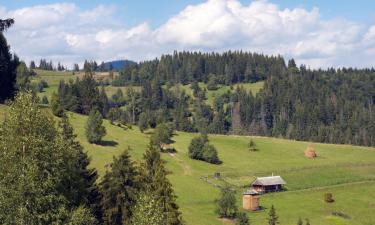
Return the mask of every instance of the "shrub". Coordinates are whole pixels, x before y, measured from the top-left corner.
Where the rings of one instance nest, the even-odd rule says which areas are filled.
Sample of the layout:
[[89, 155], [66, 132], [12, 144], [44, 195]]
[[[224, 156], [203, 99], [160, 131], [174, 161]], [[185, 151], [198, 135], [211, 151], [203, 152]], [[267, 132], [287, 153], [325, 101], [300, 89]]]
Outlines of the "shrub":
[[256, 145], [254, 141], [251, 139], [248, 145], [248, 146], [249, 151], [257, 151], [258, 150]]
[[237, 214], [237, 220], [236, 225], [250, 225], [249, 219], [246, 213], [245, 212], [241, 212]]
[[226, 187], [221, 190], [221, 194], [219, 199], [216, 200], [217, 206], [217, 207], [216, 211], [220, 218], [234, 218], [237, 214], [236, 200], [234, 191], [233, 191]]
[[324, 199], [326, 203], [333, 203], [334, 201], [332, 193], [325, 193], [324, 195]]
[[188, 153], [190, 158], [198, 160], [206, 161], [206, 162], [214, 164], [218, 164], [222, 163], [219, 158], [217, 152], [216, 148], [212, 145], [210, 145], [207, 136], [203, 135], [199, 136], [201, 137], [197, 137], [193, 138], [188, 149]]
[[203, 160], [210, 163], [215, 164], [220, 164], [221, 162], [218, 157], [216, 148], [212, 145], [208, 144], [210, 143], [205, 143], [202, 150], [203, 154]]

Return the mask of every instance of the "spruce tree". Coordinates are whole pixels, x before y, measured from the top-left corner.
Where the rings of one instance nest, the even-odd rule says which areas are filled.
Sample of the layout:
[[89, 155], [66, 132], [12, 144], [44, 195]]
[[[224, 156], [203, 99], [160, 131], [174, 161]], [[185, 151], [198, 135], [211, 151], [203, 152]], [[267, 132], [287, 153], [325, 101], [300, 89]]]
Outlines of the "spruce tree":
[[14, 23], [14, 19], [10, 19], [2, 20], [0, 18], [0, 76], [0, 103], [1, 103], [8, 99], [13, 97], [16, 91], [16, 69], [19, 63], [18, 57], [11, 55], [10, 48], [4, 35], [3, 32], [7, 29]]
[[236, 218], [237, 220], [236, 225], [250, 225], [250, 222], [248, 217], [246, 213], [245, 212], [241, 212], [237, 214]]
[[100, 184], [102, 195], [102, 206], [104, 214], [103, 218], [106, 225], [116, 225], [131, 224], [131, 220], [133, 213], [134, 206], [136, 203], [137, 197], [137, 193], [139, 193], [139, 174], [129, 154], [130, 148], [127, 148], [118, 158], [114, 157], [113, 162], [110, 166], [110, 170], [106, 172]]
[[65, 174], [64, 178], [62, 182], [61, 189], [68, 201], [71, 207], [77, 207], [81, 205], [90, 210], [97, 221], [101, 222], [102, 213], [100, 203], [100, 194], [99, 189], [96, 183], [98, 177], [96, 169], [89, 169], [90, 160], [80, 143], [76, 139], [77, 137], [74, 133], [73, 128], [70, 124], [67, 115], [63, 114], [61, 121], [59, 123], [59, 131], [61, 134], [60, 143], [66, 151], [65, 157], [66, 163], [64, 174]]
[[298, 222], [297, 220], [297, 225], [303, 225], [303, 222], [301, 218], [299, 218]]
[[176, 197], [173, 190], [172, 186], [167, 177], [168, 173], [164, 166], [164, 162], [161, 158], [160, 152], [156, 146], [150, 144], [143, 157], [143, 162], [141, 166], [142, 185], [143, 190], [147, 193], [151, 195], [155, 196], [156, 201], [160, 202], [162, 211], [165, 215], [165, 222], [162, 224], [171, 225], [178, 225], [182, 224], [182, 219], [180, 211], [179, 213], [179, 208], [176, 202]]
[[103, 125], [103, 118], [99, 111], [94, 109], [94, 110], [91, 111], [85, 127], [85, 131], [86, 137], [89, 143], [93, 143], [97, 144], [101, 142], [102, 138], [105, 136], [106, 132], [106, 130], [104, 126]]
[[269, 225], [274, 225], [279, 224], [278, 217], [276, 213], [276, 210], [273, 205], [272, 205], [270, 210], [268, 214], [269, 215], [268, 222]]
[[138, 125], [141, 132], [143, 133], [145, 129], [146, 130], [148, 127], [148, 122], [146, 113], [142, 112], [139, 117]]

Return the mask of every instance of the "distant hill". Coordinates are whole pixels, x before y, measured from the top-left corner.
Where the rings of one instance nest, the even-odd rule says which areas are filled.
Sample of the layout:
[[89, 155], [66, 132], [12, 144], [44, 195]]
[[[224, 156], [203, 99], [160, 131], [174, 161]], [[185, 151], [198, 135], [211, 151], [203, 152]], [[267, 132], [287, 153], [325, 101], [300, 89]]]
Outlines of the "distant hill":
[[130, 60], [116, 60], [114, 61], [106, 62], [104, 63], [105, 69], [105, 70], [109, 70], [112, 64], [113, 71], [114, 70], [121, 70], [126, 66], [130, 65], [135, 64], [135, 62]]

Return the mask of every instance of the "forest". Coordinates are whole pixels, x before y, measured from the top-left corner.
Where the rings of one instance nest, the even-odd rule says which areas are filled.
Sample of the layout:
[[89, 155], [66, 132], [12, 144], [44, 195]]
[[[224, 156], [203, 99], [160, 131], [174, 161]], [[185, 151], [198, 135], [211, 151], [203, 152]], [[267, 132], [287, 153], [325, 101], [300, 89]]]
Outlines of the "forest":
[[[115, 86], [126, 86], [130, 87], [125, 94], [120, 90], [108, 99], [104, 93], [100, 94], [94, 79], [89, 75], [82, 80], [77, 80], [68, 84], [61, 82], [55, 101], [60, 108], [81, 113], [88, 114], [89, 111], [84, 109], [86, 103], [91, 106], [96, 105], [106, 117], [132, 124], [141, 124], [146, 127], [155, 127], [159, 124], [169, 122], [173, 123], [176, 129], [182, 131], [221, 134], [236, 134], [280, 137], [290, 139], [330, 143], [342, 143], [369, 146], [375, 146], [375, 121], [374, 116], [375, 90], [375, 69], [340, 68], [336, 69], [318, 70], [308, 69], [304, 64], [298, 67], [292, 59], [286, 64], [281, 56], [267, 56], [244, 52], [227, 52], [220, 54], [211, 54], [184, 52], [177, 53], [166, 55], [158, 59], [143, 62], [126, 67], [111, 83]], [[215, 97], [212, 105], [207, 104], [207, 90], [214, 90], [222, 86], [230, 86], [232, 90]], [[257, 82], [265, 81], [264, 86], [258, 94], [254, 95], [242, 88], [240, 84]], [[90, 85], [93, 91], [87, 92], [94, 96], [88, 96], [82, 85]], [[182, 87], [188, 85], [194, 94], [190, 96]], [[202, 88], [200, 83], [204, 83], [206, 87]]]

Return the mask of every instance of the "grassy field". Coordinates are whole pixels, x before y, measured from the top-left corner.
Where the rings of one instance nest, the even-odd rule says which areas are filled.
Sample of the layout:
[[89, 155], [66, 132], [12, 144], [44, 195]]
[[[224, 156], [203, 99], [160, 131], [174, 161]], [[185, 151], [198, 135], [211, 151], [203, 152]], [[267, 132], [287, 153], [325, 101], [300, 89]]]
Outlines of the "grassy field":
[[[215, 213], [215, 205], [214, 200], [218, 197], [219, 189], [205, 180], [218, 184], [228, 183], [237, 190], [236, 195], [238, 200], [237, 204], [241, 208], [242, 200], [242, 193], [256, 176], [281, 175], [287, 183], [285, 192], [263, 195], [260, 200], [263, 210], [256, 212], [248, 212], [252, 225], [262, 225], [267, 223], [267, 214], [270, 207], [274, 205], [280, 218], [280, 224], [291, 225], [296, 223], [299, 217], [304, 218], [309, 218], [312, 225], [366, 225], [375, 224], [375, 202], [375, 149], [355, 146], [312, 143], [313, 147], [319, 156], [314, 159], [307, 159], [304, 155], [305, 148], [311, 143], [273, 138], [239, 136], [209, 135], [210, 142], [215, 145], [223, 164], [219, 165], [212, 165], [204, 162], [192, 160], [187, 155], [189, 142], [198, 134], [176, 132], [173, 138], [175, 142], [174, 146], [177, 150], [176, 154], [162, 154], [171, 173], [169, 178], [173, 184], [184, 219], [188, 225], [218, 225], [230, 223], [219, 220]], [[133, 149], [131, 153], [134, 160], [140, 160], [148, 144], [149, 133], [140, 133], [137, 127], [127, 130], [105, 121], [107, 132], [102, 145], [89, 144], [84, 135], [84, 128], [87, 117], [69, 112], [70, 120], [74, 127], [80, 141], [91, 158], [91, 167], [96, 168], [101, 176], [105, 173], [114, 156], [118, 155], [129, 146]], [[38, 75], [38, 79], [44, 79], [51, 85], [43, 94], [51, 93], [57, 89], [58, 82], [62, 79], [68, 80], [77, 76], [67, 73], [47, 72], [43, 71]], [[214, 97], [230, 90], [229, 86], [213, 91], [208, 91], [207, 101], [212, 104]], [[238, 84], [255, 94], [263, 87], [263, 82], [252, 84]], [[251, 138], [255, 141], [259, 151], [251, 152], [246, 148]], [[335, 200], [332, 204], [325, 203], [323, 197], [326, 192], [331, 192]], [[118, 88], [109, 86], [105, 90], [110, 97]], [[4, 119], [5, 106], [0, 105], [0, 120]], [[222, 179], [213, 179], [214, 172], [221, 172]], [[339, 212], [348, 216], [346, 218], [334, 216], [332, 212]], [[191, 94], [190, 86], [180, 86]], [[121, 87], [124, 93], [127, 87]]]
[[[200, 178], [207, 177], [212, 181], [218, 183], [223, 182], [212, 178], [213, 172], [221, 172], [223, 179], [237, 189], [238, 206], [241, 207], [241, 194], [255, 177], [274, 174], [281, 175], [286, 181], [288, 191], [261, 196], [261, 204], [264, 210], [257, 212], [248, 212], [252, 224], [259, 225], [266, 223], [267, 213], [271, 205], [275, 205], [282, 224], [295, 224], [299, 217], [304, 218], [309, 218], [313, 225], [348, 225], [375, 224], [375, 217], [371, 212], [375, 210], [375, 157], [375, 149], [345, 145], [335, 145], [314, 143], [313, 146], [320, 157], [312, 160], [305, 158], [304, 151], [309, 143], [272, 138], [252, 137], [260, 150], [256, 152], [248, 152], [247, 147], [250, 137], [210, 135], [210, 141], [217, 147], [220, 158], [225, 162], [221, 165], [213, 165], [198, 161], [192, 160], [187, 156], [187, 149], [190, 141], [196, 134], [177, 132], [174, 137], [177, 154], [163, 154], [163, 158], [167, 161], [167, 167], [172, 173], [169, 177], [174, 186], [185, 222], [190, 225], [227, 224], [217, 219], [214, 212], [215, 208], [214, 200], [219, 194], [218, 188]], [[96, 168], [102, 176], [107, 166], [112, 161], [112, 157], [119, 154], [129, 145], [133, 150], [131, 154], [135, 160], [140, 160], [148, 142], [148, 134], [141, 134], [136, 127], [126, 131], [105, 121], [108, 135], [104, 139], [105, 145], [91, 145], [85, 140], [84, 133], [85, 116], [70, 113], [70, 118], [81, 142], [92, 159], [91, 166]], [[327, 191], [333, 193], [335, 202], [331, 204], [324, 203], [323, 196]], [[348, 215], [351, 219], [345, 219], [331, 215], [335, 210]]]

